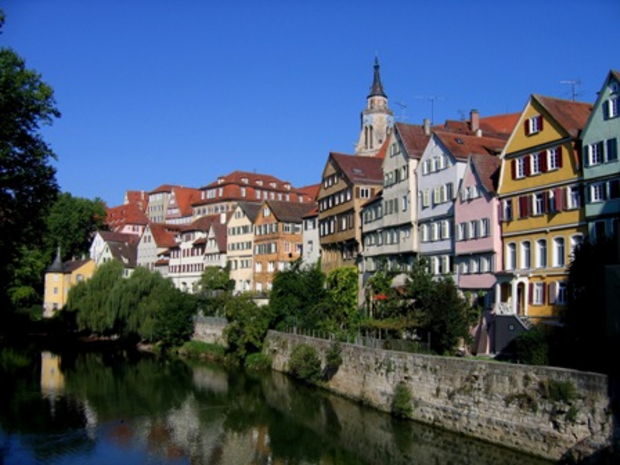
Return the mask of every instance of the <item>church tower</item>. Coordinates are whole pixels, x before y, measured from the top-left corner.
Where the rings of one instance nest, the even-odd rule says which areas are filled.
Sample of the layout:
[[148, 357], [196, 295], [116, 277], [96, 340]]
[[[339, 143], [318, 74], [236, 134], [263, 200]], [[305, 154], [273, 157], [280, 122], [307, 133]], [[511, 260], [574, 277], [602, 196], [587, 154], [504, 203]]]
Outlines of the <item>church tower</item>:
[[393, 113], [388, 107], [388, 98], [384, 91], [380, 76], [380, 67], [378, 58], [375, 59], [373, 80], [367, 100], [367, 107], [361, 112], [361, 131], [359, 139], [356, 145], [355, 154], [363, 156], [375, 156], [393, 129], [394, 120]]

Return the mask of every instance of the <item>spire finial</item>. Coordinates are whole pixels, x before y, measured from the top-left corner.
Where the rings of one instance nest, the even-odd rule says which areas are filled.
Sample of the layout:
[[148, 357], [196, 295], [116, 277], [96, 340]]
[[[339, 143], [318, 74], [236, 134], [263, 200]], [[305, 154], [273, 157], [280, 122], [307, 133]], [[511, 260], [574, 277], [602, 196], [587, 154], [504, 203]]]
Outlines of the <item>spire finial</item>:
[[369, 97], [376, 96], [381, 96], [387, 98], [387, 96], [384, 91], [381, 81], [380, 76], [380, 68], [378, 56], [376, 54], [375, 58], [374, 71], [373, 82], [370, 91]]

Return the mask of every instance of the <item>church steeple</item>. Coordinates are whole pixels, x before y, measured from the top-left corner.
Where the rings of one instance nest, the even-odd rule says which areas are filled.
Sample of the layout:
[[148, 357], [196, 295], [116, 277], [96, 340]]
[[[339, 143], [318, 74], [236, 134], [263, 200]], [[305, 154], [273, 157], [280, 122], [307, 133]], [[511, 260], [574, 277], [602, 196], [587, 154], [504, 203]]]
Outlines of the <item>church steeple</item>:
[[384, 91], [380, 76], [380, 67], [378, 57], [375, 57], [374, 72], [373, 81], [368, 98], [375, 96], [379, 96], [383, 97], [387, 99], [387, 96]]
[[367, 107], [362, 111], [361, 118], [361, 131], [355, 151], [357, 155], [368, 156], [375, 156], [380, 150], [382, 145], [391, 133], [393, 126], [393, 113], [388, 107], [388, 99], [386, 95], [381, 81], [379, 59], [375, 57], [373, 80], [367, 100]]
[[63, 265], [61, 257], [61, 253], [60, 246], [58, 246], [56, 256], [54, 261], [46, 271], [52, 273], [62, 273], [63, 271]]

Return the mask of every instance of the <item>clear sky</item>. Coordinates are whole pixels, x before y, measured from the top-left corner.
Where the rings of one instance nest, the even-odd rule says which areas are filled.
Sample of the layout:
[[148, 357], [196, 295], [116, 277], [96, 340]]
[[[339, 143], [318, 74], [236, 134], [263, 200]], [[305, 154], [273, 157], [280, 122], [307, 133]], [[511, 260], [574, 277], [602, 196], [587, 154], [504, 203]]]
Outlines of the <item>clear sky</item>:
[[380, 57], [382, 82], [397, 120], [418, 124], [432, 116], [435, 124], [468, 116], [471, 109], [478, 109], [481, 117], [522, 111], [531, 93], [571, 99], [573, 86], [562, 81], [580, 81], [574, 88], [579, 100], [593, 103], [609, 69], [620, 69], [620, 0], [473, 0], [469, 1], [321, 0], [244, 0], [240, 1], [158, 0], [0, 0], [7, 17], [0, 45], [13, 48], [53, 87], [61, 118], [43, 132], [59, 159], [55, 164], [60, 188], [75, 196], [104, 199], [111, 207], [122, 203], [126, 190], [153, 190], [163, 183], [199, 188], [236, 169], [271, 174], [298, 187], [319, 182], [329, 151], [352, 153], [360, 128], [360, 118], [371, 83], [375, 56]]

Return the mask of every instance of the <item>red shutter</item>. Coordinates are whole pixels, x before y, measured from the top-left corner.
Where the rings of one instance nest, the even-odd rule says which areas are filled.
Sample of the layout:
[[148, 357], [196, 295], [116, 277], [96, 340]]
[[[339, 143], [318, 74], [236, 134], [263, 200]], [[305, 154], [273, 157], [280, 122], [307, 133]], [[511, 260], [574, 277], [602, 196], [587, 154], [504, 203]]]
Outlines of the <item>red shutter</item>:
[[521, 196], [518, 201], [519, 205], [519, 217], [521, 218], [525, 218], [530, 215], [529, 214], [529, 210], [528, 208], [529, 204], [528, 200], [528, 196]]
[[563, 152], [562, 148], [560, 145], [557, 150], [558, 157], [557, 158], [557, 162], [558, 168], [562, 168]]
[[524, 164], [524, 172], [525, 176], [529, 176], [531, 172], [530, 167], [531, 169], [531, 156], [528, 156], [524, 157], [524, 159], [525, 163]]
[[546, 304], [546, 298], [547, 290], [545, 285], [543, 283], [542, 290], [542, 295], [541, 304], [544, 305]]
[[540, 153], [540, 171], [543, 173], [547, 172], [548, 168], [548, 162], [547, 164], [548, 157], [548, 153], [545, 151]]
[[533, 303], [534, 291], [534, 287], [533, 283], [529, 283], [529, 300], [528, 298], [529, 304], [531, 304]]
[[356, 187], [356, 198], [360, 198], [360, 187]]
[[542, 115], [540, 115], [536, 118], [538, 118], [538, 123], [539, 131], [542, 131], [543, 129], [543, 119]]
[[513, 159], [511, 162], [512, 180], [516, 179], [516, 159]]
[[549, 191], [545, 191], [543, 194], [543, 204], [542, 213], [547, 213], [549, 210], [548, 206], [549, 204]]
[[530, 135], [530, 126], [529, 121], [527, 118], [524, 122], [524, 131], [526, 136]]
[[564, 194], [564, 189], [560, 188], [556, 188], [554, 191], [554, 199], [555, 205], [554, 205], [556, 213], [557, 212], [559, 212], [565, 209]]

